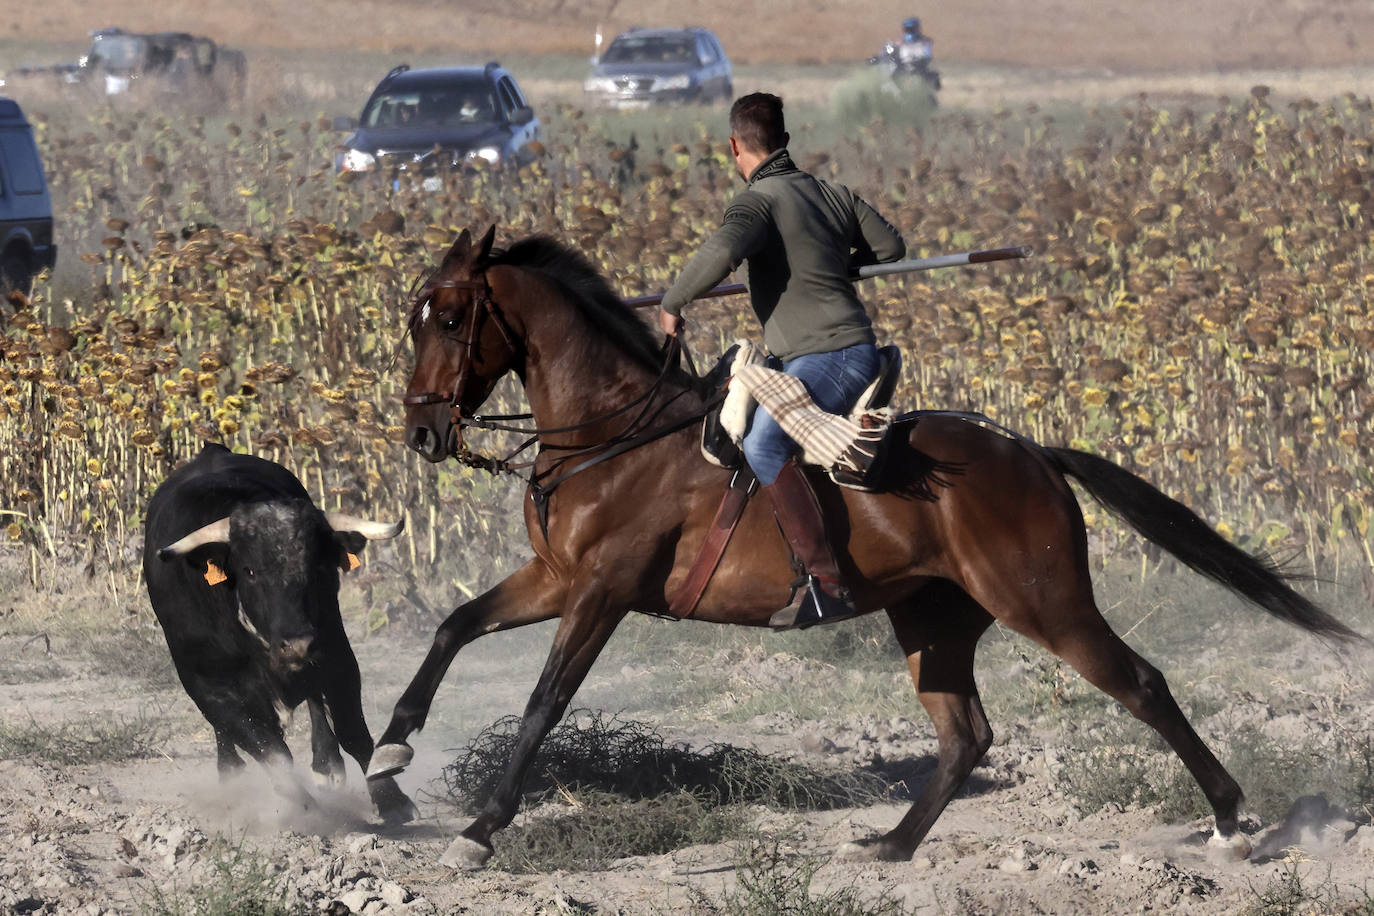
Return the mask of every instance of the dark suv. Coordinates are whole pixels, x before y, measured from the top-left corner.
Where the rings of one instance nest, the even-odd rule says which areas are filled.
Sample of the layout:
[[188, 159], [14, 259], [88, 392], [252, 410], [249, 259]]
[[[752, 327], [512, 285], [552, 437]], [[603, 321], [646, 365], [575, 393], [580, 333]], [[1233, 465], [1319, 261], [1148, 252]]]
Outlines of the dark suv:
[[18, 105], [10, 99], [0, 97], [0, 293], [15, 290], [28, 294], [34, 274], [55, 264], [57, 249], [53, 241], [52, 208], [47, 185], [31, 128]]
[[692, 27], [679, 29], [633, 29], [615, 37], [584, 83], [584, 91], [591, 101], [619, 108], [645, 107], [655, 103], [728, 101], [733, 97], [732, 68], [716, 36], [705, 28]]
[[442, 169], [465, 166], [480, 158], [493, 165], [520, 164], [534, 158], [529, 145], [541, 136], [541, 125], [512, 75], [494, 61], [484, 67], [415, 69], [402, 65], [389, 72], [376, 87], [364, 107], [353, 132], [343, 143], [348, 148], [337, 157], [336, 165], [340, 172], [401, 171], [430, 176]]

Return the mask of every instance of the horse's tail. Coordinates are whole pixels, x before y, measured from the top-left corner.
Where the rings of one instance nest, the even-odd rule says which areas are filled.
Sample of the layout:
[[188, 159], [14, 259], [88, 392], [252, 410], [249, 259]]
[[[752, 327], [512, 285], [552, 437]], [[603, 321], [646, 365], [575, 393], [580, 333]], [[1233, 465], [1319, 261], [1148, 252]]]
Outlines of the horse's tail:
[[1144, 480], [1112, 462], [1092, 454], [1068, 448], [1041, 447], [1056, 469], [1080, 483], [1095, 500], [1127, 521], [1137, 531], [1194, 570], [1255, 603], [1274, 616], [1320, 636], [1349, 640], [1364, 638], [1288, 586], [1285, 580], [1295, 578], [1264, 555], [1251, 555], [1231, 544], [1187, 507], [1156, 489]]

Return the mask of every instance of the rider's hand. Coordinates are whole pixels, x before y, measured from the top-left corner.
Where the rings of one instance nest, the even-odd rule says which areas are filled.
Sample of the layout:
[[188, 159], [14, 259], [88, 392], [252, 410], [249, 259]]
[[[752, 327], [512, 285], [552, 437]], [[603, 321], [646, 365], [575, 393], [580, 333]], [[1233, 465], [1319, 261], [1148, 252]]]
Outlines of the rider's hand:
[[681, 316], [672, 314], [660, 309], [659, 317], [661, 327], [665, 334], [671, 337], [676, 337], [683, 328], [685, 323]]

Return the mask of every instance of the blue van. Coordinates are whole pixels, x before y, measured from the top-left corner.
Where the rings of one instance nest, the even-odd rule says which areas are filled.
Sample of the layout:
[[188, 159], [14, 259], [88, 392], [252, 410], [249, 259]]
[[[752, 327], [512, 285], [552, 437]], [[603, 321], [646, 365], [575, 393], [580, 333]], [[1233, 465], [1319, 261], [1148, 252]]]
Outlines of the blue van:
[[48, 188], [31, 127], [16, 102], [0, 96], [0, 293], [18, 291], [26, 294], [30, 291], [34, 274], [55, 265], [57, 250], [53, 237], [52, 207]]

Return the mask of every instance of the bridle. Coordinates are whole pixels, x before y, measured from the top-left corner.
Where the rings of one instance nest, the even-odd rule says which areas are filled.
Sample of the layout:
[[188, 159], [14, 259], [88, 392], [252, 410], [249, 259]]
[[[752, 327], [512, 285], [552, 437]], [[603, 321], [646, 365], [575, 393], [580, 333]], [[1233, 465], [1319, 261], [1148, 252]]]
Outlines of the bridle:
[[448, 395], [432, 392], [404, 396], [401, 402], [407, 406], [423, 406], [447, 401], [451, 405], [453, 422], [457, 426], [462, 419], [461, 397], [471, 372], [482, 317], [489, 316], [495, 323], [512, 354], [519, 353], [519, 346], [509, 324], [496, 306], [491, 294], [491, 288], [484, 270], [479, 279], [459, 280], [432, 280], [423, 284], [412, 300], [412, 311], [426, 306], [438, 289], [465, 289], [473, 292], [473, 306], [469, 311], [467, 331], [462, 358], [452, 391]]
[[[485, 270], [476, 278], [465, 280], [434, 280], [423, 282], [412, 298], [412, 314], [426, 305], [438, 289], [470, 290], [473, 294], [459, 367], [452, 390], [447, 394], [435, 391], [403, 395], [402, 402], [406, 407], [449, 403], [451, 424], [459, 432], [449, 454], [462, 464], [494, 474], [512, 473], [531, 468], [528, 482], [544, 533], [547, 538], [547, 500], [555, 488], [568, 478], [599, 463], [695, 424], [723, 401], [725, 392], [712, 392], [701, 407], [659, 428], [645, 428], [691, 388], [685, 387], [655, 406], [655, 395], [661, 391], [673, 368], [685, 357], [692, 377], [699, 379], [694, 363], [678, 335], [668, 338], [663, 365], [653, 383], [640, 396], [607, 413], [576, 424], [546, 428], [512, 425], [510, 421], [534, 419], [532, 414], [466, 415], [461, 400], [477, 354], [478, 339], [484, 318], [493, 320], [511, 354], [518, 355], [524, 349], [494, 298]], [[530, 437], [503, 458], [470, 452], [460, 432], [466, 427], [523, 434]], [[636, 407], [640, 408], [621, 431], [600, 442], [583, 445], [559, 445], [540, 441], [546, 435], [574, 433], [631, 413]], [[544, 449], [563, 451], [550, 467], [536, 473], [533, 469], [537, 459], [513, 460], [536, 442]], [[570, 460], [591, 456], [567, 470], [562, 470]], [[410, 333], [417, 327], [412, 318]]]

